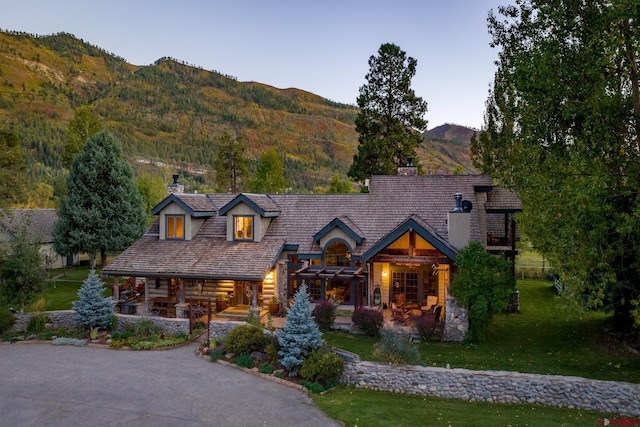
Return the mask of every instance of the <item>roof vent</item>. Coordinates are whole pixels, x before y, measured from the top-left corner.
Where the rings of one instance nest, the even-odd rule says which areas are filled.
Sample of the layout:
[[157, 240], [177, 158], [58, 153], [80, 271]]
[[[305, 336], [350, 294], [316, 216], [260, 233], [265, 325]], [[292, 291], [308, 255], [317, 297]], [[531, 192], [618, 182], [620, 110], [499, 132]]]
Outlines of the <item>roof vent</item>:
[[463, 212], [462, 205], [462, 197], [463, 197], [462, 193], [455, 193], [454, 196], [454, 208], [452, 212]]
[[461, 203], [462, 209], [462, 211], [466, 213], [470, 213], [472, 209], [473, 205], [471, 201], [467, 200], [463, 200]]

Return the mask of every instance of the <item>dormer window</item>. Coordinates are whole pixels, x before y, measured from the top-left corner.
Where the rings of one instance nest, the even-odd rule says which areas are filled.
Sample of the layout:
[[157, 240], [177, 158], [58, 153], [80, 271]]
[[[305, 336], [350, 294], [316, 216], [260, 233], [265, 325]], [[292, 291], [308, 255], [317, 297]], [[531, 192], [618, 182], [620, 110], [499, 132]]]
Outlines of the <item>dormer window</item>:
[[234, 231], [233, 229], [234, 240], [238, 240], [253, 241], [253, 216], [234, 216]]
[[184, 215], [166, 215], [166, 239], [184, 240]]

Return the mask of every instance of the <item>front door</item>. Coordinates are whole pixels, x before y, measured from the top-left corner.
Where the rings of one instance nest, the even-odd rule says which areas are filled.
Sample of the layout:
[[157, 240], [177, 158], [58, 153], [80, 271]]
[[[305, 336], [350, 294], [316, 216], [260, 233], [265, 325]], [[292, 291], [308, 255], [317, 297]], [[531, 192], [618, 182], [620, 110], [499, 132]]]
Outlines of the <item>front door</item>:
[[251, 301], [249, 297], [251, 294], [251, 283], [244, 281], [236, 281], [235, 284], [235, 293], [234, 297], [235, 305], [250, 305]]

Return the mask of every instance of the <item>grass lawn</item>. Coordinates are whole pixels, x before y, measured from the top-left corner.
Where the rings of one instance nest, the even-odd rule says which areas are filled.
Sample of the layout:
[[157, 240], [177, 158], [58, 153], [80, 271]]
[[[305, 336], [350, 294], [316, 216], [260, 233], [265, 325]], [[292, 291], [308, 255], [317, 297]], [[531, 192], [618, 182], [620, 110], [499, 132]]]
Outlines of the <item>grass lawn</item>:
[[317, 406], [330, 417], [342, 421], [345, 426], [375, 427], [444, 426], [448, 427], [471, 426], [528, 426], [532, 427], [565, 426], [600, 426], [598, 420], [604, 418], [614, 418], [618, 416], [581, 410], [518, 404], [509, 405], [435, 398], [411, 395], [406, 395], [343, 387], [318, 395], [312, 395]]
[[[541, 280], [518, 280], [518, 288], [520, 292], [521, 313], [496, 316], [486, 340], [476, 345], [435, 341], [419, 343], [419, 351], [425, 365], [443, 367], [448, 364], [453, 368], [464, 368], [476, 370], [504, 370], [543, 374], [571, 375], [597, 379], [640, 383], [640, 357], [632, 354], [614, 340], [605, 332], [609, 325], [609, 319], [602, 313], [586, 313], [579, 315], [565, 311], [561, 302], [555, 298], [552, 283]], [[357, 353], [364, 360], [377, 361], [373, 354], [375, 339], [331, 330], [323, 335], [329, 344]]]
[[[43, 290], [42, 295], [47, 302], [47, 310], [68, 310], [72, 309], [72, 302], [78, 299], [78, 291], [84, 280], [88, 277], [90, 270], [88, 266], [77, 266], [64, 269], [50, 270], [50, 278], [47, 282]], [[111, 296], [111, 287], [106, 286], [104, 296]], [[99, 274], [99, 269], [96, 269], [96, 273]]]

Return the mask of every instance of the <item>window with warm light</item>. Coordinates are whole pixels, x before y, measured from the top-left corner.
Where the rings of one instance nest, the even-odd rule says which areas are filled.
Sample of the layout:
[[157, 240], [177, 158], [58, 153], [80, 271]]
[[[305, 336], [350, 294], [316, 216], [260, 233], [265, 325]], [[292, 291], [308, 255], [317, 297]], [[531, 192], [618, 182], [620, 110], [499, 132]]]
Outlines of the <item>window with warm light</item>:
[[253, 240], [253, 216], [234, 216], [234, 240]]
[[184, 240], [184, 215], [166, 215], [166, 239], [173, 239]]

